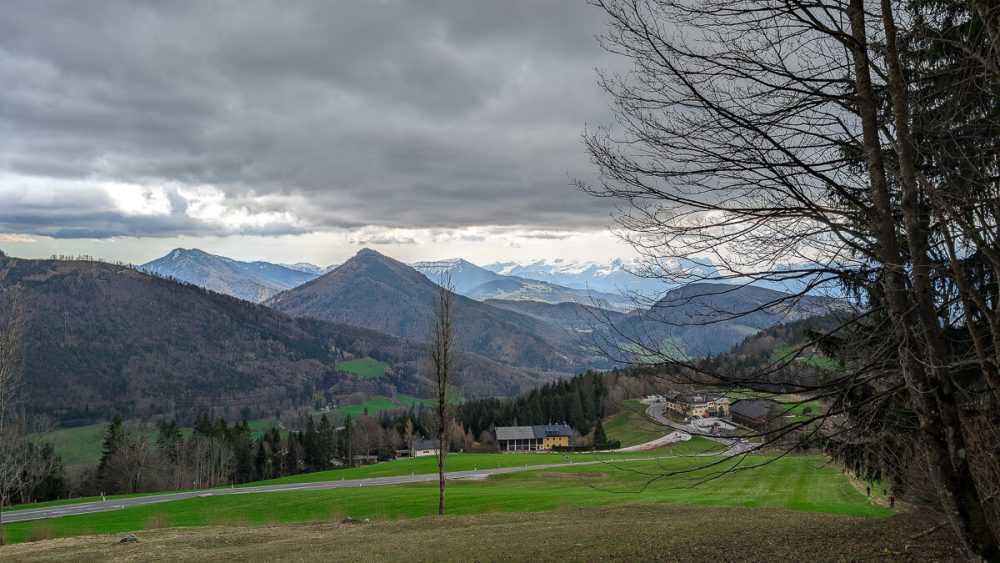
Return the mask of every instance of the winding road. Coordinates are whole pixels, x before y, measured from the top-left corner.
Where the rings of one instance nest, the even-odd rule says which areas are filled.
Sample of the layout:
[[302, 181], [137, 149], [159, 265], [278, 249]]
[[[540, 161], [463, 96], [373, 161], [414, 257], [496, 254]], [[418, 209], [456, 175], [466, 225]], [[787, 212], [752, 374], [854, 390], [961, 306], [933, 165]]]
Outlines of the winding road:
[[705, 438], [727, 446], [727, 450], [721, 455], [728, 456], [732, 456], [748, 454], [755, 450], [756, 446], [749, 441], [737, 438], [727, 438], [709, 435], [690, 424], [684, 424], [675, 422], [664, 416], [665, 404], [661, 402], [649, 401], [644, 400], [643, 404], [647, 405], [646, 414], [653, 420], [658, 423], [688, 434]]

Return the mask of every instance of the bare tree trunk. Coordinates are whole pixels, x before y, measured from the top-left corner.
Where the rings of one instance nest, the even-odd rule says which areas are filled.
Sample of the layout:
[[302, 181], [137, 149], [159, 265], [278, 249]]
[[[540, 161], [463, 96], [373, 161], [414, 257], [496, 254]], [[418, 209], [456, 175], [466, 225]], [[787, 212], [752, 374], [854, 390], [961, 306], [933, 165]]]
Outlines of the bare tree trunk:
[[25, 421], [21, 407], [21, 387], [23, 383], [23, 366], [21, 360], [21, 349], [27, 317], [21, 291], [16, 287], [12, 289], [0, 290], [0, 314], [5, 314], [7, 318], [6, 326], [0, 327], [0, 545], [4, 545], [3, 522], [3, 509], [10, 499], [11, 492], [17, 488], [27, 460], [24, 444]]
[[439, 493], [438, 515], [443, 515], [445, 510], [446, 461], [447, 451], [446, 437], [449, 419], [448, 395], [451, 376], [454, 369], [454, 324], [453, 294], [446, 286], [440, 287], [436, 312], [435, 327], [432, 343], [431, 358], [434, 371], [434, 382], [437, 405], [437, 418]]
[[886, 58], [888, 65], [888, 84], [892, 102], [902, 195], [901, 206], [913, 273], [914, 305], [929, 356], [925, 370], [938, 412], [927, 412], [928, 423], [943, 426], [943, 431], [934, 435], [939, 441], [934, 447], [945, 450], [946, 456], [935, 460], [942, 467], [934, 473], [943, 481], [939, 486], [944, 506], [954, 509], [947, 514], [969, 551], [988, 560], [1000, 560], [1000, 546], [987, 518], [979, 493], [969, 463], [960, 412], [953, 384], [945, 370], [948, 356], [935, 308], [927, 243], [927, 222], [921, 213], [913, 142], [910, 135], [909, 104], [897, 46], [896, 27], [890, 0], [881, 0], [886, 37]]
[[887, 27], [890, 96], [892, 96], [898, 147], [904, 228], [913, 267], [912, 295], [893, 219], [888, 179], [878, 129], [877, 111], [869, 64], [865, 16], [863, 0], [851, 0], [848, 10], [854, 41], [853, 54], [866, 160], [876, 220], [879, 258], [885, 270], [883, 279], [888, 310], [898, 346], [902, 370], [908, 386], [913, 389], [929, 471], [952, 526], [970, 554], [992, 560], [1000, 558], [996, 539], [988, 522], [967, 459], [958, 407], [948, 377], [941, 372], [946, 354], [942, 348], [926, 256], [926, 240], [920, 220], [914, 157], [908, 131], [907, 104], [895, 44], [895, 36], [890, 3], [883, 0], [883, 17]]

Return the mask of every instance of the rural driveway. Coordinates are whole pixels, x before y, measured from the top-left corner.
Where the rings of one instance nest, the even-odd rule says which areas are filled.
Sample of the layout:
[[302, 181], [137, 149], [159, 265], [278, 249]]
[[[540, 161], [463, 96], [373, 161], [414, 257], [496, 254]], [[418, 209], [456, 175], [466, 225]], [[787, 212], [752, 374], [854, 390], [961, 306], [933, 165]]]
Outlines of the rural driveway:
[[727, 456], [733, 456], [746, 454], [752, 452], [755, 448], [754, 444], [746, 440], [735, 438], [724, 438], [707, 434], [690, 424], [684, 424], [675, 422], [664, 416], [665, 403], [644, 400], [642, 403], [647, 405], [646, 413], [652, 420], [669, 427], [694, 436], [700, 436], [724, 445], [728, 448], [722, 455]]

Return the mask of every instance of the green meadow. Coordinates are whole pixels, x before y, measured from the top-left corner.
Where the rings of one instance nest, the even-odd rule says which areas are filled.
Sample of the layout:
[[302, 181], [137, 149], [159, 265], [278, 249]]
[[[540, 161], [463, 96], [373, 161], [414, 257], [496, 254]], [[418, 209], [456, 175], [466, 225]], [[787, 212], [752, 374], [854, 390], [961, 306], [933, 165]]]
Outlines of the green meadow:
[[[450, 481], [447, 490], [448, 514], [479, 514], [491, 512], [531, 512], [632, 503], [658, 503], [775, 508], [855, 516], [878, 517], [890, 515], [891, 511], [871, 504], [835, 466], [826, 465], [816, 455], [775, 458], [756, 457], [739, 465], [735, 459], [682, 457], [622, 463], [612, 461], [494, 476], [485, 480]], [[426, 516], [436, 512], [437, 487], [433, 482], [392, 486], [202, 497], [104, 513], [65, 517], [51, 520], [8, 524], [5, 528], [14, 543], [33, 537], [60, 537], [98, 533], [119, 533], [163, 526], [251, 525], [333, 519], [348, 517], [386, 520]], [[716, 468], [705, 468], [706, 463], [721, 462]], [[664, 476], [675, 472], [686, 472], [672, 477]]]
[[[560, 463], [578, 463], [594, 461], [615, 461], [663, 456], [688, 455], [711, 451], [715, 444], [699, 437], [691, 441], [655, 450], [632, 453], [548, 453], [492, 454], [473, 453], [451, 454], [448, 459], [448, 471], [454, 471], [544, 465]], [[438, 471], [436, 457], [426, 456], [386, 462], [368, 466], [309, 473], [238, 485], [237, 488], [276, 484], [292, 484], [419, 474], [432, 474]], [[73, 504], [101, 500], [101, 497], [85, 497], [19, 505], [7, 509], [14, 510]], [[139, 494], [106, 496], [108, 500], [165, 493], [141, 493]]]
[[419, 398], [403, 394], [398, 394], [392, 398], [381, 396], [372, 399], [360, 404], [341, 407], [332, 410], [330, 413], [346, 417], [350, 415], [353, 419], [366, 414], [374, 416], [386, 410], [403, 409], [408, 409], [412, 406], [419, 407], [420, 405], [429, 406], [433, 404], [433, 400]]
[[362, 358], [360, 359], [338, 362], [336, 366], [337, 370], [353, 374], [365, 379], [372, 379], [384, 375], [389, 366], [387, 363], [369, 358]]

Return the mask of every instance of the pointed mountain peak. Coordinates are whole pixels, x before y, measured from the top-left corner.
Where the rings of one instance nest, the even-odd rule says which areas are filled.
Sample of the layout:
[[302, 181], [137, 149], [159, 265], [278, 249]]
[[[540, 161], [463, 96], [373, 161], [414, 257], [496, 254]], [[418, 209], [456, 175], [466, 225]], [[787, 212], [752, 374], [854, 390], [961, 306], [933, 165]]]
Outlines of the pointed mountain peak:
[[417, 273], [411, 267], [397, 260], [369, 248], [363, 248], [347, 261], [323, 275], [318, 279], [339, 277], [343, 275], [352, 275], [348, 272], [381, 272], [373, 275], [385, 275], [390, 271], [397, 275], [409, 275], [405, 272]]
[[164, 258], [178, 259], [187, 256], [202, 257], [215, 256], [197, 248], [186, 249], [178, 247], [169, 252]]
[[372, 249], [366, 247], [358, 251], [352, 259], [375, 259], [395, 261], [391, 258]]

